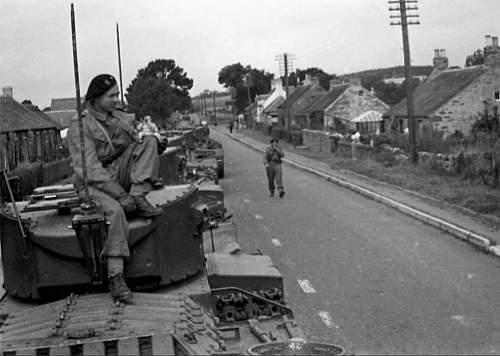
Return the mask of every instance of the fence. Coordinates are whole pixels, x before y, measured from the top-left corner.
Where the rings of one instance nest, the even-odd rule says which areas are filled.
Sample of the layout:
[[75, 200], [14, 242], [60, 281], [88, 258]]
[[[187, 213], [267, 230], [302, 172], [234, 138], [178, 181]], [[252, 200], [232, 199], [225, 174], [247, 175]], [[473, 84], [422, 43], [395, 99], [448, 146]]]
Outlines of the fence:
[[22, 163], [44, 162], [47, 163], [62, 158], [63, 154], [61, 148], [61, 139], [58, 130], [54, 128], [45, 130], [33, 130], [9, 132], [4, 132], [0, 134], [0, 162], [2, 169], [9, 171], [13, 170]]

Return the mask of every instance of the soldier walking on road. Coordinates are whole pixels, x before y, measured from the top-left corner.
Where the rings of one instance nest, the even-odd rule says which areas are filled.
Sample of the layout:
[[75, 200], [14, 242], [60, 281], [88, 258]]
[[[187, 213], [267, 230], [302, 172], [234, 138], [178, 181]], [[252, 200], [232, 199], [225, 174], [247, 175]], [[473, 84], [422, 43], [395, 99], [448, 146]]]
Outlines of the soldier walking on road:
[[278, 145], [278, 139], [274, 138], [270, 141], [271, 145], [267, 147], [263, 160], [267, 175], [268, 181], [268, 185], [271, 198], [274, 196], [275, 186], [275, 181], [279, 193], [279, 197], [282, 198], [285, 193], [282, 180], [282, 167], [281, 163], [284, 156], [284, 153]]

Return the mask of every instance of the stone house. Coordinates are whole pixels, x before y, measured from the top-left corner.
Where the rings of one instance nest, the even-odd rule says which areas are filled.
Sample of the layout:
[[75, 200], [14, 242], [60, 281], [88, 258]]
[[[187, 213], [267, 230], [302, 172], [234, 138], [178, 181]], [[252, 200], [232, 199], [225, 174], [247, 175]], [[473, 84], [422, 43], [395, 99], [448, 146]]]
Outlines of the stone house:
[[[271, 126], [273, 123], [277, 123], [278, 112], [277, 111], [277, 106], [285, 100], [286, 96], [286, 91], [283, 87], [281, 78], [274, 78], [271, 84], [271, 90], [263, 102], [259, 105], [260, 109], [260, 116], [261, 122], [267, 126]], [[289, 92], [294, 88], [289, 87]]]
[[303, 109], [326, 92], [319, 84], [319, 79], [306, 75], [304, 82], [293, 91], [289, 96], [278, 108], [278, 116], [279, 122], [283, 127], [288, 128], [288, 123], [286, 119], [286, 111], [288, 106], [288, 114], [290, 118], [290, 126], [293, 128], [297, 128], [301, 129], [306, 127], [307, 118], [303, 113]]
[[255, 122], [260, 123], [264, 121], [263, 115], [264, 116], [263, 112], [264, 108], [264, 104], [271, 94], [271, 93], [267, 94], [260, 94], [255, 96], [254, 105], [255, 106], [253, 109], [252, 116]]
[[[465, 135], [469, 134], [474, 123], [480, 118], [480, 114], [485, 111], [485, 106], [497, 105], [500, 101], [500, 50], [497, 37], [486, 36], [487, 41], [484, 50], [485, 59], [484, 64], [465, 68], [452, 69], [448, 67], [448, 59], [445, 54], [444, 50], [435, 50], [433, 62], [434, 68], [428, 79], [415, 89], [414, 96], [414, 116], [417, 123], [417, 129], [420, 133], [432, 130], [443, 132], [445, 137], [458, 131]], [[405, 132], [408, 126], [407, 104], [405, 99], [394, 106], [384, 114], [385, 127], [397, 132]]]
[[277, 124], [278, 122], [278, 118], [279, 106], [283, 104], [285, 100], [285, 96], [278, 96], [267, 106], [263, 108], [263, 123], [268, 126], [272, 126]]
[[330, 82], [330, 90], [314, 101], [308, 106], [303, 109], [302, 114], [307, 116], [307, 124], [305, 128], [319, 130], [330, 129], [339, 130], [343, 127], [351, 127], [351, 120], [368, 111], [375, 111], [384, 112], [388, 110], [390, 106], [375, 96], [373, 92], [368, 90], [362, 86], [360, 78], [350, 78], [348, 83], [343, 82], [339, 82], [335, 79]]

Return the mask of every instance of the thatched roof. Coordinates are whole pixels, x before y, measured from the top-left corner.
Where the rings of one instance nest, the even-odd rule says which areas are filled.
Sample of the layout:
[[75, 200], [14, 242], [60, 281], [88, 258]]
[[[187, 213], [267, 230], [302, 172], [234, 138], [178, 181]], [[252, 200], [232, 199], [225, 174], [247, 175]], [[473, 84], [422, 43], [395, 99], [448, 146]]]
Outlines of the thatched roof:
[[7, 96], [0, 96], [0, 132], [20, 131], [31, 130], [52, 129], [50, 128], [60, 129], [59, 125], [44, 113], [40, 111], [36, 111], [28, 108], [22, 104]]

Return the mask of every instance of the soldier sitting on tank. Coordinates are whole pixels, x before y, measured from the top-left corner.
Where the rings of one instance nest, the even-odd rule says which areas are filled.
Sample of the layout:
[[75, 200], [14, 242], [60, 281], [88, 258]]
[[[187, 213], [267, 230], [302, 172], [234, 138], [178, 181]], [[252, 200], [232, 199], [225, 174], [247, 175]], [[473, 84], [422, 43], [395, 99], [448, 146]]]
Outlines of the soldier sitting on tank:
[[[134, 127], [122, 111], [117, 110], [119, 91], [115, 77], [107, 74], [101, 74], [92, 79], [85, 97], [86, 108], [83, 113], [83, 132], [88, 183], [90, 195], [95, 198], [96, 203], [103, 209], [106, 219], [109, 223], [107, 239], [101, 254], [107, 261], [109, 284], [112, 297], [123, 302], [131, 302], [132, 294], [123, 277], [124, 259], [130, 256], [128, 243], [129, 227], [125, 216], [133, 213], [148, 218], [161, 214], [162, 208], [152, 206], [145, 196], [152, 189], [152, 182], [157, 180], [159, 172], [159, 150], [165, 149], [155, 136], [145, 136], [142, 142], [138, 141], [134, 131]], [[83, 174], [78, 117], [72, 121], [68, 134], [70, 151], [73, 163], [75, 188], [82, 194]]]

